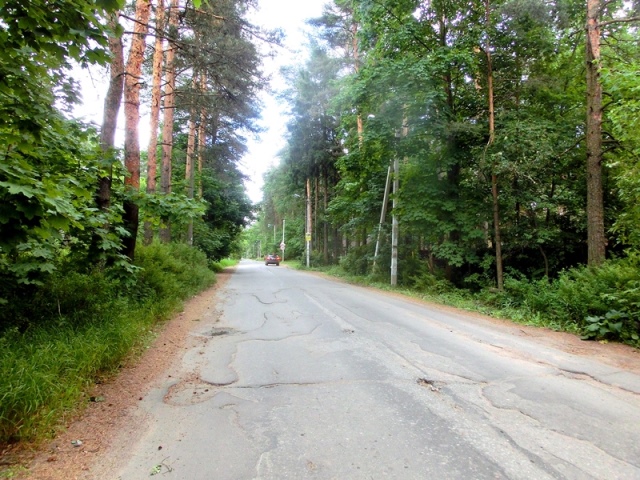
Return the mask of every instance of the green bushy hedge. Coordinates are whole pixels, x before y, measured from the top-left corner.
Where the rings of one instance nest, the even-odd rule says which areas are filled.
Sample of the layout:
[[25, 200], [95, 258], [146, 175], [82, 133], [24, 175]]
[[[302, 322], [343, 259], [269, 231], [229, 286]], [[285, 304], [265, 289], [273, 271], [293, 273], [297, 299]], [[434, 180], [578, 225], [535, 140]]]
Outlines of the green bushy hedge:
[[557, 279], [550, 281], [543, 279], [535, 281], [506, 278], [504, 292], [486, 295], [482, 298], [497, 307], [519, 312], [521, 316], [537, 317], [542, 324], [580, 333], [587, 339], [622, 341], [640, 347], [640, 265], [635, 255], [624, 259], [611, 260], [598, 267], [577, 267], [561, 273]]
[[24, 291], [29, 296], [7, 310], [12, 316], [2, 318], [0, 337], [0, 442], [41, 438], [53, 432], [60, 419], [76, 408], [83, 394], [100, 376], [117, 368], [128, 354], [148, 337], [155, 323], [166, 318], [179, 307], [181, 301], [215, 282], [215, 274], [208, 269], [206, 256], [196, 249], [180, 244], [158, 245], [138, 248], [135, 273], [128, 274], [108, 269], [95, 268], [83, 274], [68, 267], [51, 276], [44, 285]]

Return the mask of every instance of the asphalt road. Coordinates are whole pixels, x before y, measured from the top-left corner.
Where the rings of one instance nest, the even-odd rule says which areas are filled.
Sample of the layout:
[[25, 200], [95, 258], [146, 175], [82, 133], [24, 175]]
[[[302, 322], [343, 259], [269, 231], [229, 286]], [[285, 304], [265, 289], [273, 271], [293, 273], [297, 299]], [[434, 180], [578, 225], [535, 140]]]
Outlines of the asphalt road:
[[434, 308], [395, 296], [348, 285], [284, 268], [244, 260], [219, 295], [219, 323], [201, 325], [179, 368], [180, 375], [149, 394], [140, 404], [148, 419], [146, 428], [133, 440], [115, 478], [128, 479], [169, 478], [195, 480], [283, 479], [640, 479], [640, 376], [538, 344], [533, 338], [516, 336], [481, 319]]

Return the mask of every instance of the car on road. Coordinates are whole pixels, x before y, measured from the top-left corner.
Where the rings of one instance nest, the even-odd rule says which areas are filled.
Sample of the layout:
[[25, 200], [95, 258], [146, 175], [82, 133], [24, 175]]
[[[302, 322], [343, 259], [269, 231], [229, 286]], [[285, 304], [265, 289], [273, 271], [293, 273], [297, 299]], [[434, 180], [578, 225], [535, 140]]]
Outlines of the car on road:
[[265, 265], [266, 265], [275, 264], [273, 265], [279, 266], [279, 264], [281, 259], [279, 255], [271, 254], [269, 254], [265, 256]]

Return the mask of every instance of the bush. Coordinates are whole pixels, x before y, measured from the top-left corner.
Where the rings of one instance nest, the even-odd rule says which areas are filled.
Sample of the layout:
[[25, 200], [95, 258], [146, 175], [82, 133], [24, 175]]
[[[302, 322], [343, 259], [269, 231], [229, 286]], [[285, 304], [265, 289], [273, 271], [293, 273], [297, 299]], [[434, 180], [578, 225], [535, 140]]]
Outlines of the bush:
[[[609, 324], [612, 319], [616, 319], [612, 325], [620, 321], [622, 325], [618, 332], [609, 332], [606, 337], [631, 343], [638, 343], [633, 337], [640, 331], [640, 271], [637, 258], [633, 256], [626, 259], [609, 261], [597, 268], [589, 267], [576, 268], [561, 275], [558, 281], [558, 295], [565, 302], [567, 315], [583, 329], [593, 328], [593, 318], [598, 318], [602, 325]], [[593, 338], [602, 338], [598, 336]]]
[[420, 292], [434, 294], [440, 294], [452, 291], [454, 288], [452, 284], [446, 280], [438, 278], [434, 275], [428, 272], [424, 272], [411, 278], [412, 282], [412, 288]]
[[502, 309], [517, 309], [522, 314], [528, 312], [533, 315], [539, 315], [545, 324], [553, 324], [568, 330], [582, 332], [584, 338], [616, 340], [638, 345], [640, 309], [640, 271], [636, 260], [631, 257], [623, 260], [611, 260], [598, 267], [578, 267], [562, 273], [559, 278], [551, 282], [545, 279], [531, 281], [524, 279], [506, 278], [504, 292], [484, 293], [481, 297], [484, 301]]
[[5, 324], [0, 336], [0, 442], [40, 438], [52, 432], [60, 418], [76, 407], [84, 392], [98, 377], [115, 369], [130, 352], [146, 338], [155, 323], [167, 317], [179, 306], [181, 301], [211, 284], [215, 278], [214, 273], [207, 269], [206, 255], [196, 249], [180, 244], [161, 245], [155, 244], [148, 247], [138, 247], [137, 271], [124, 279], [120, 270], [96, 268], [84, 274], [68, 269], [53, 274], [45, 284], [33, 290], [28, 301], [11, 306], [21, 320]]
[[369, 268], [368, 247], [366, 246], [351, 249], [346, 255], [340, 258], [339, 265], [344, 271], [351, 275], [367, 275]]

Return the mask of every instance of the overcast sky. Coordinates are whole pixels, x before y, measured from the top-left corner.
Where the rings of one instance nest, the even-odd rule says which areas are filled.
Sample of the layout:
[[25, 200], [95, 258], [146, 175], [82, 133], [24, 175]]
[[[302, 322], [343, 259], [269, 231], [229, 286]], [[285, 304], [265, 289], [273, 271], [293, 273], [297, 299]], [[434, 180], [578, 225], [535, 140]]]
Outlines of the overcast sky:
[[257, 140], [251, 139], [249, 143], [249, 154], [244, 158], [242, 163], [243, 171], [250, 176], [251, 180], [247, 185], [247, 191], [253, 202], [261, 200], [262, 175], [270, 167], [278, 163], [277, 154], [285, 146], [284, 135], [286, 130], [285, 125], [286, 119], [283, 113], [286, 109], [286, 105], [280, 105], [273, 95], [273, 91], [283, 87], [283, 82], [279, 75], [280, 67], [297, 63], [302, 63], [305, 59], [304, 44], [306, 40], [304, 33], [306, 19], [317, 17], [321, 15], [323, 6], [329, 0], [260, 0], [260, 7], [253, 19], [253, 23], [270, 29], [281, 28], [286, 32], [285, 49], [279, 49], [275, 59], [265, 58], [265, 72], [273, 76], [272, 85], [272, 91], [267, 91], [261, 96], [264, 106], [262, 126], [268, 130]]

